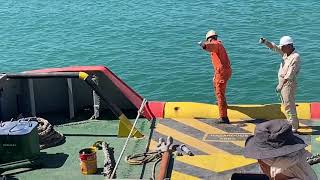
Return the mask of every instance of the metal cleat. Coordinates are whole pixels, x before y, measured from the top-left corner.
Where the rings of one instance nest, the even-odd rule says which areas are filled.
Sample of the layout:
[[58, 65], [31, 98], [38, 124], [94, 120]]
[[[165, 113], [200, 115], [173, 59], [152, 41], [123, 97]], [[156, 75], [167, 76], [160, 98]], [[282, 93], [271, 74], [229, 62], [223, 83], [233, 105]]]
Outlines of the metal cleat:
[[183, 153], [180, 148], [180, 145], [176, 144], [174, 145], [171, 146], [172, 153], [173, 151], [175, 155], [178, 156], [183, 156]]
[[157, 143], [157, 148], [156, 150], [161, 152], [165, 152], [169, 150], [173, 142], [173, 138], [170, 136], [168, 136], [166, 142], [163, 138], [159, 138], [158, 145]]

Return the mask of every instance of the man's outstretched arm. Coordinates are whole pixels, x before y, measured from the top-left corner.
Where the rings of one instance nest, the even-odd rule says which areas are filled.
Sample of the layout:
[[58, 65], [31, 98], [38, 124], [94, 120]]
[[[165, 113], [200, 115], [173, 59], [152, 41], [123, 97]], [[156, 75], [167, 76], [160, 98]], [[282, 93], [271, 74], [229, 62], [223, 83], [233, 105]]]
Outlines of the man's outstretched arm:
[[266, 38], [262, 37], [259, 39], [259, 43], [262, 44], [264, 44], [268, 47], [274, 51], [278, 52], [282, 57], [284, 54], [284, 52], [273, 42], [268, 41]]

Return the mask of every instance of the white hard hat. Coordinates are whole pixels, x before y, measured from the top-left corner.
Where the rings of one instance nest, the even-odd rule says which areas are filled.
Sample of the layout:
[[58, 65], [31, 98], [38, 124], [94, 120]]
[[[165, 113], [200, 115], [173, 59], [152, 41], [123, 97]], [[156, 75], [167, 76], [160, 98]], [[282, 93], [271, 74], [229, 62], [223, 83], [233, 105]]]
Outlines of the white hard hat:
[[209, 30], [206, 35], [206, 39], [207, 39], [212, 36], [217, 36], [218, 34], [213, 30]]
[[279, 46], [285, 46], [283, 45], [293, 44], [293, 39], [289, 36], [284, 36], [282, 37], [281, 38], [279, 44]]

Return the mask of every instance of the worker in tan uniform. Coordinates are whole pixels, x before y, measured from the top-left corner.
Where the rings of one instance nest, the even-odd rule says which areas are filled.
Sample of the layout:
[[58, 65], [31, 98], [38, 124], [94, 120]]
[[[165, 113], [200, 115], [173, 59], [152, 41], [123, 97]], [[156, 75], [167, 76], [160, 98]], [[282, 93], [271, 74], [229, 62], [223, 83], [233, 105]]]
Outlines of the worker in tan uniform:
[[264, 38], [260, 38], [259, 42], [266, 45], [266, 46], [280, 54], [282, 58], [282, 60], [278, 74], [278, 84], [275, 91], [280, 92], [282, 99], [282, 103], [285, 109], [289, 123], [292, 125], [292, 131], [297, 132], [299, 125], [296, 108], [295, 101], [295, 95], [297, 83], [297, 76], [299, 72], [300, 68], [300, 56], [295, 50], [293, 40], [290, 36], [283, 36], [280, 40], [279, 46], [272, 42], [270, 42]]
[[215, 95], [216, 97], [219, 110], [219, 113], [220, 119], [216, 122], [221, 123], [230, 123], [229, 120], [227, 113], [227, 103], [225, 95], [227, 85], [227, 81], [230, 79], [232, 72], [230, 61], [228, 57], [227, 53], [222, 43], [218, 38], [218, 34], [215, 31], [211, 30], [207, 32], [206, 37], [206, 41], [204, 42], [199, 42], [199, 44], [202, 48], [210, 53], [212, 63], [214, 70], [213, 84], [215, 91]]

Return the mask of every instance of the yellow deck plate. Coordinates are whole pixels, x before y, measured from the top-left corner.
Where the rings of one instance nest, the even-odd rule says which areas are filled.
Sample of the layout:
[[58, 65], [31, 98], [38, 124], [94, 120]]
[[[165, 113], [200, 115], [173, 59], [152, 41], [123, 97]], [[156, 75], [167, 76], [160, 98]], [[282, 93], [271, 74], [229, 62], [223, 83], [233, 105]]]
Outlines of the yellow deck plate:
[[240, 155], [233, 155], [221, 153], [216, 153], [218, 154], [207, 155], [187, 156], [180, 156], [176, 158], [179, 161], [201, 168], [209, 170], [215, 172], [221, 172], [229, 170], [243, 166], [246, 166], [250, 164], [256, 163], [257, 161], [252, 159], [248, 159]]
[[174, 180], [200, 180], [200, 178], [193, 176], [183, 173], [176, 171], [173, 170], [172, 174], [171, 175], [171, 179]]
[[[209, 117], [213, 119], [208, 119], [201, 117], [194, 118], [188, 117], [180, 117], [179, 111], [175, 113], [175, 118], [162, 119], [157, 123], [155, 131], [158, 137], [166, 138], [168, 136], [172, 136], [176, 143], [183, 143], [193, 151], [201, 152], [199, 154], [195, 153], [195, 156], [176, 156], [174, 166], [173, 164], [172, 179], [205, 179], [211, 177], [226, 179], [232, 175], [232, 172], [242, 172], [256, 170], [254, 171], [260, 172], [256, 160], [245, 158], [242, 154], [243, 148], [245, 144], [246, 137], [253, 134], [256, 124], [260, 123], [267, 120], [255, 120], [249, 117], [242, 119], [232, 119], [231, 124], [226, 125], [216, 124], [212, 114], [208, 113], [206, 116], [204, 112], [198, 112], [198, 115]], [[311, 121], [305, 120], [301, 120], [300, 123], [301, 128], [299, 131], [307, 136], [312, 134], [313, 130], [310, 126]], [[155, 149], [158, 140], [154, 137], [150, 143], [150, 149]], [[185, 106], [178, 108], [178, 111], [188, 110], [188, 104], [184, 104]], [[308, 109], [308, 104], [299, 105], [300, 111], [304, 109]], [[308, 144], [307, 150], [311, 152], [310, 138], [307, 138]], [[208, 106], [203, 107], [201, 104], [196, 103], [198, 107], [208, 108]], [[222, 138], [225, 136], [231, 136], [230, 140]], [[195, 109], [193, 113], [197, 113]], [[174, 104], [172, 108], [176, 107]], [[308, 116], [306, 114], [301, 116]]]

